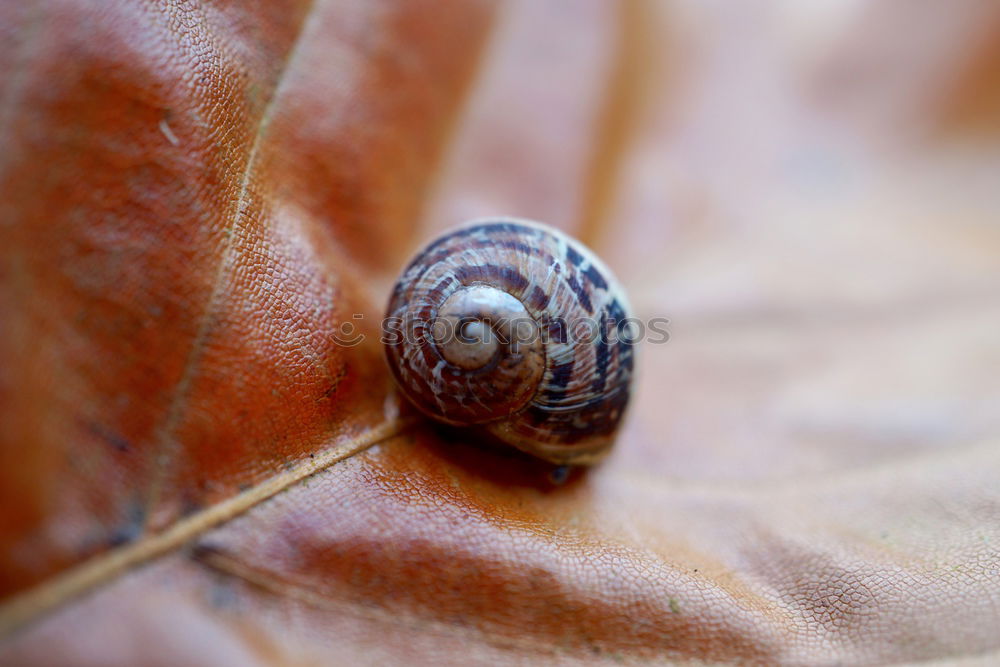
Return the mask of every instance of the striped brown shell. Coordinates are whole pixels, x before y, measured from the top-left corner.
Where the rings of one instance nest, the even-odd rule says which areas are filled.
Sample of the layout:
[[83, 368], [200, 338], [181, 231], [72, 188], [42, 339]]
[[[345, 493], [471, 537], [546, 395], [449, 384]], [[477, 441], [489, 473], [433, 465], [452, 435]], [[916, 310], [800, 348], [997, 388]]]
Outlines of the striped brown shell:
[[502, 441], [560, 465], [592, 463], [608, 451], [628, 401], [633, 363], [633, 343], [627, 331], [629, 314], [626, 298], [607, 268], [584, 245], [547, 226], [523, 220], [501, 219], [475, 222], [446, 233], [423, 249], [398, 279], [389, 302], [385, 334], [387, 361], [404, 395], [425, 414], [448, 424], [482, 427]]

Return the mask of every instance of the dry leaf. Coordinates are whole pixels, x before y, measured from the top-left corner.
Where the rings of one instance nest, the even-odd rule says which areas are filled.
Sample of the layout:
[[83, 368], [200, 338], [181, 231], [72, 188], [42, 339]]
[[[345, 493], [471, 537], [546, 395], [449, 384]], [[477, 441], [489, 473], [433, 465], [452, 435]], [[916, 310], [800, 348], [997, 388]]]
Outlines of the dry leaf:
[[[947, 660], [988, 664], [1000, 658], [1000, 301], [998, 8], [983, 2], [729, 3], [575, 0], [209, 3], [63, 0], [0, 7], [0, 143], [0, 661], [9, 664], [187, 664], [709, 662], [817, 664]], [[502, 214], [545, 219], [585, 239], [617, 270], [640, 316], [670, 318], [670, 341], [639, 348], [635, 401], [615, 451], [605, 463], [556, 485], [550, 466], [434, 428], [397, 401], [379, 348], [378, 327], [390, 283], [410, 252], [439, 230], [470, 217]], [[358, 346], [341, 345], [348, 323], [367, 338]]]

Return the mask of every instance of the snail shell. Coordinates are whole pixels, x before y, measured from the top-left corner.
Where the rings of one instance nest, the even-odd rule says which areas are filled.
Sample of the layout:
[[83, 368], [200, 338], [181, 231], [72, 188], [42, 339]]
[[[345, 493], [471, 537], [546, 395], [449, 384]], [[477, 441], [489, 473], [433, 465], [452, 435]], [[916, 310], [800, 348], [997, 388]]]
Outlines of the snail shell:
[[628, 302], [609, 270], [586, 247], [553, 228], [524, 220], [499, 219], [475, 222], [446, 233], [423, 249], [403, 272], [392, 293], [388, 308], [385, 353], [400, 390], [416, 407], [434, 419], [453, 425], [481, 427], [503, 442], [558, 464], [591, 464], [608, 451], [628, 401], [633, 364], [633, 341], [625, 330], [629, 316]]

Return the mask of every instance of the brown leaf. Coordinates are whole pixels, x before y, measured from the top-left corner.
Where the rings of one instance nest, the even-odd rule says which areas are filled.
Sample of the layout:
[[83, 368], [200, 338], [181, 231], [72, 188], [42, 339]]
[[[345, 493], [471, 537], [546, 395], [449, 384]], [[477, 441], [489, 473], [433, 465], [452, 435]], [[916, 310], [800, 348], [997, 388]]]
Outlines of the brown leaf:
[[[0, 8], [0, 61], [10, 64], [0, 96], [0, 532], [0, 662], [17, 664], [232, 664], [676, 661], [813, 664], [997, 658], [1000, 600], [1000, 347], [1000, 232], [997, 216], [994, 56], [1000, 13], [989, 3], [653, 3], [636, 0], [254, 3], [63, 2]], [[410, 251], [437, 231], [468, 217], [517, 214], [555, 223], [591, 243], [619, 273], [640, 316], [669, 318], [669, 342], [639, 348], [636, 399], [609, 461], [556, 484], [550, 466], [429, 426], [395, 400], [376, 330], [389, 285]], [[359, 346], [342, 346], [347, 321], [367, 336]]]

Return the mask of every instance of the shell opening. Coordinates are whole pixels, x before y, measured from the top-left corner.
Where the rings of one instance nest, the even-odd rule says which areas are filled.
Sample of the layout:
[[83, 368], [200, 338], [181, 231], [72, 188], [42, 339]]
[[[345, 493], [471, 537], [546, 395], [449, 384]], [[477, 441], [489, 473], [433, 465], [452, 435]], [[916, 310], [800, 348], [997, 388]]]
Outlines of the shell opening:
[[473, 422], [488, 421], [501, 418], [524, 405], [535, 394], [545, 369], [545, 352], [538, 325], [520, 300], [503, 290], [490, 286], [477, 284], [460, 288], [442, 303], [431, 326], [431, 335], [441, 356], [456, 372], [465, 375], [471, 384], [462, 392], [476, 397], [464, 419]]
[[520, 355], [522, 347], [536, 345], [538, 336], [537, 325], [522, 303], [517, 298], [502, 290], [487, 285], [475, 285], [455, 291], [441, 306], [432, 327], [432, 335], [443, 358], [449, 363], [464, 370], [491, 369], [497, 362], [502, 353], [506, 355]]

